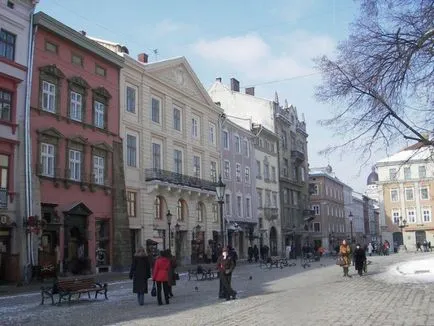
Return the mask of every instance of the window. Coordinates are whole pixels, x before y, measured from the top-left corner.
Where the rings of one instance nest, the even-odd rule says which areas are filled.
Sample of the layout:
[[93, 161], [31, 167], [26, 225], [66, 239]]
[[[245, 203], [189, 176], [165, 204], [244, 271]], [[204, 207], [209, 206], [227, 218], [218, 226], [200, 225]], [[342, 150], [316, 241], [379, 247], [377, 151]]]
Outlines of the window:
[[45, 50], [49, 52], [51, 52], [57, 54], [58, 50], [58, 46], [55, 44], [51, 42], [47, 41], [45, 43]]
[[198, 218], [197, 221], [199, 222], [203, 222], [204, 218], [204, 204], [201, 202], [200, 201], [197, 205]]
[[257, 168], [257, 179], [260, 179], [261, 177], [261, 163], [258, 159], [256, 162]]
[[70, 94], [70, 119], [78, 121], [82, 121], [82, 104], [83, 98], [82, 100], [82, 95], [76, 92], [71, 91]]
[[234, 136], [235, 140], [235, 149], [237, 153], [240, 153], [241, 152], [240, 137], [237, 135]]
[[389, 179], [392, 180], [396, 180], [397, 176], [397, 172], [396, 168], [393, 168], [389, 169]]
[[408, 208], [407, 211], [407, 219], [408, 223], [416, 223], [416, 212], [414, 208]]
[[46, 111], [54, 113], [56, 109], [55, 107], [56, 87], [55, 85], [46, 81], [42, 81], [42, 109]]
[[193, 117], [192, 120], [192, 125], [191, 134], [193, 138], [199, 138], [199, 118], [197, 117]]
[[127, 165], [131, 167], [137, 167], [137, 140], [136, 136], [131, 135], [127, 134]]
[[213, 145], [217, 144], [216, 143], [216, 125], [213, 123], [209, 123], [209, 143]]
[[431, 208], [429, 207], [423, 207], [422, 210], [423, 222], [431, 222]]
[[94, 125], [99, 128], [103, 129], [105, 126], [105, 120], [104, 122], [105, 114], [105, 105], [102, 103], [98, 101], [95, 101], [94, 104]]
[[11, 9], [14, 9], [14, 3], [11, 1], [7, 1], [7, 7]]
[[249, 167], [245, 167], [245, 183], [249, 183], [250, 185], [250, 169]]
[[243, 150], [244, 156], [249, 157], [249, 144], [247, 140], [243, 140]]
[[241, 164], [237, 163], [236, 166], [236, 180], [237, 182], [241, 182]]
[[278, 193], [274, 192], [272, 194], [272, 207], [276, 208], [278, 207], [277, 198], [277, 194]]
[[105, 77], [106, 75], [106, 69], [98, 65], [96, 65], [95, 68], [95, 74], [100, 76]]
[[313, 189], [313, 195], [319, 195], [319, 186], [318, 184], [314, 184]]
[[299, 192], [295, 191], [292, 191], [292, 202], [294, 206], [297, 206], [299, 201]]
[[320, 215], [320, 206], [318, 205], [312, 205], [312, 210], [313, 210], [315, 215]]
[[394, 224], [399, 224], [400, 212], [400, 210], [398, 209], [393, 209], [392, 212], [392, 220]]
[[419, 166], [418, 169], [419, 178], [421, 179], [426, 178], [426, 167], [424, 166]]
[[126, 111], [132, 113], [136, 113], [136, 89], [132, 87], [128, 86], [126, 88]]
[[283, 192], [283, 196], [284, 204], [288, 204], [289, 200], [288, 202], [289, 196], [288, 189], [286, 188], [284, 188]]
[[10, 121], [11, 119], [12, 98], [12, 93], [0, 89], [0, 119]]
[[160, 122], [160, 100], [154, 97], [152, 97], [151, 104], [151, 115], [152, 121], [159, 124]]
[[[163, 202], [159, 196], [158, 195], [155, 199], [154, 203], [155, 213], [155, 219], [161, 220], [164, 217], [162, 216], [163, 210]], [[178, 219], [181, 219], [179, 218], [180, 204], [178, 200], [178, 202]]]
[[157, 143], [152, 143], [152, 158], [153, 166], [152, 164], [153, 169], [160, 169], [162, 168], [161, 159], [161, 145]]
[[397, 189], [391, 189], [390, 192], [390, 197], [392, 202], [398, 202], [399, 200], [399, 190]]
[[187, 214], [187, 208], [186, 203], [184, 200], [180, 199], [178, 200], [177, 213], [177, 219], [180, 221], [184, 221]]
[[420, 190], [420, 199], [423, 200], [429, 200], [429, 188], [427, 187], [421, 187]]
[[320, 223], [321, 222], [314, 222], [313, 225], [313, 231], [316, 232], [321, 232]]
[[72, 54], [71, 59], [72, 64], [80, 66], [83, 66], [83, 57], [80, 56], [76, 54]]
[[263, 201], [262, 190], [259, 190], [258, 188], [257, 193], [258, 204], [257, 202], [258, 206], [258, 208], [262, 208], [263, 206]]
[[175, 173], [181, 174], [183, 173], [182, 156], [182, 151], [180, 150], [175, 149], [174, 152], [174, 167]]
[[215, 182], [217, 181], [217, 163], [215, 161], [211, 161], [210, 164], [210, 172], [211, 180]]
[[265, 200], [265, 204], [268, 209], [271, 205], [271, 191], [267, 190], [265, 192], [266, 197]]
[[242, 215], [242, 198], [239, 194], [237, 197], [237, 216], [241, 217]]
[[104, 179], [105, 162], [104, 157], [94, 155], [93, 160], [94, 182], [99, 185], [103, 185], [105, 177]]
[[305, 170], [304, 167], [300, 167], [300, 171], [301, 179], [302, 182], [305, 182], [306, 178], [305, 174]]
[[246, 198], [246, 217], [250, 218], [251, 216], [251, 202], [250, 198]]
[[276, 169], [273, 165], [271, 168], [271, 179], [274, 183], [276, 180]]
[[230, 179], [230, 162], [226, 160], [225, 162], [224, 160], [224, 178], [226, 179]]
[[283, 173], [284, 177], [288, 177], [289, 164], [288, 159], [284, 158], [283, 161]]
[[15, 50], [16, 36], [13, 34], [1, 28], [0, 33], [0, 57], [4, 57], [12, 61], [15, 59]]
[[40, 157], [41, 171], [42, 176], [53, 177], [55, 176], [54, 168], [55, 164], [55, 146], [51, 144], [43, 143], [41, 143], [41, 153]]
[[223, 130], [222, 134], [223, 138], [223, 144], [225, 149], [229, 149], [229, 136], [228, 131], [224, 130]]
[[407, 180], [411, 179], [411, 171], [410, 167], [404, 167], [404, 179]]
[[282, 131], [281, 142], [282, 140], [282, 148], [286, 149], [287, 147], [287, 135], [286, 131]]
[[197, 155], [193, 156], [193, 172], [195, 177], [200, 178], [201, 176], [201, 160], [200, 156], [195, 156]]
[[230, 215], [231, 211], [230, 204], [231, 206], [230, 194], [225, 194], [225, 200], [226, 214], [229, 215]]
[[264, 180], [267, 180], [268, 181], [270, 176], [268, 175], [270, 174], [269, 171], [269, 164], [264, 162]]
[[70, 179], [76, 181], [81, 181], [81, 152], [76, 150], [69, 150], [69, 165]]
[[407, 201], [413, 201], [414, 199], [414, 189], [412, 188], [405, 188], [405, 197]]
[[181, 110], [175, 107], [173, 109], [173, 128], [178, 131], [181, 131]]

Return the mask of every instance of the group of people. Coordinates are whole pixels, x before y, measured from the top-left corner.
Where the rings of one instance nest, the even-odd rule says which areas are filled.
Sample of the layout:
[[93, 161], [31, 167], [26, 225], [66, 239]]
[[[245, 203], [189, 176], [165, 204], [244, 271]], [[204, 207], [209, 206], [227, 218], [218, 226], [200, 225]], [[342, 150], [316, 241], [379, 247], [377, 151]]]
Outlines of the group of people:
[[[143, 247], [139, 247], [135, 253], [129, 276], [133, 281], [133, 293], [137, 293], [137, 298], [139, 305], [144, 305], [144, 297], [148, 292], [148, 279], [152, 277], [153, 282], [152, 295], [157, 297], [158, 305], [163, 305], [162, 294], [163, 293], [166, 305], [170, 303], [170, 298], [173, 297], [172, 287], [176, 285], [176, 281], [179, 280], [179, 275], [176, 271], [177, 266], [176, 257], [172, 256], [171, 251], [167, 250], [162, 251], [155, 261], [148, 255]], [[220, 285], [219, 288], [219, 297], [227, 300], [236, 299], [237, 292], [231, 287], [232, 273], [236, 266], [237, 258], [237, 252], [230, 246], [222, 249], [221, 253], [217, 261], [217, 268], [219, 272]]]
[[340, 245], [338, 263], [343, 269], [344, 275], [342, 276], [351, 278], [352, 277], [349, 273], [349, 267], [351, 266], [352, 260], [355, 267], [360, 277], [362, 276], [364, 271], [366, 271], [366, 267], [367, 261], [365, 248], [363, 248], [358, 244], [356, 245], [354, 250], [352, 250], [349, 244], [344, 239]]

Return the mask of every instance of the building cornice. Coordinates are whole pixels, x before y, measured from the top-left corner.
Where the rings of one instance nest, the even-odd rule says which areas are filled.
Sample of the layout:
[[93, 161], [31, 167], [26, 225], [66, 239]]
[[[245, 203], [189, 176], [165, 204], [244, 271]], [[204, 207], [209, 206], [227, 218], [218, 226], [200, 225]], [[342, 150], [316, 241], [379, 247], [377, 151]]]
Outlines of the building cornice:
[[44, 13], [45, 12], [39, 12], [34, 15], [34, 24], [42, 27], [60, 36], [97, 55], [101, 57], [107, 61], [121, 68], [124, 66], [124, 58], [111, 51], [98, 43], [92, 40], [85, 36]]

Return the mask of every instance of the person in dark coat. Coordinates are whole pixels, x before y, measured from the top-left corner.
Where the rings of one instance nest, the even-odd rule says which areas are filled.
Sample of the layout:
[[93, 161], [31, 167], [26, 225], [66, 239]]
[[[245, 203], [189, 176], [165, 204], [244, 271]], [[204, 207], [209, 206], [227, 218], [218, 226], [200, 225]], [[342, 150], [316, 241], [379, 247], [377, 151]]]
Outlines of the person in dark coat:
[[172, 287], [175, 286], [176, 286], [176, 276], [177, 274], [176, 269], [177, 265], [176, 261], [176, 257], [171, 255], [173, 254], [171, 252], [169, 249], [165, 251], [168, 258], [169, 258], [171, 262], [171, 266], [169, 270], [168, 281], [168, 285], [169, 297], [173, 297]]
[[255, 260], [256, 264], [258, 262], [259, 258], [259, 251], [257, 245], [255, 244], [253, 248], [253, 253]]
[[219, 298], [225, 298], [229, 301], [231, 298], [236, 299], [236, 291], [233, 290], [231, 286], [231, 279], [232, 273], [235, 267], [235, 263], [229, 254], [227, 248], [224, 248], [222, 254], [219, 258], [217, 262], [217, 268], [219, 272], [220, 285], [219, 294]]
[[353, 257], [355, 268], [358, 272], [358, 273], [361, 277], [363, 274], [364, 265], [366, 261], [366, 253], [364, 249], [358, 244], [357, 245], [353, 254]]
[[149, 257], [147, 256], [144, 247], [139, 247], [135, 253], [129, 276], [133, 281], [133, 293], [137, 293], [137, 296], [139, 305], [144, 305], [144, 294], [148, 292], [148, 280], [151, 276], [151, 269]]
[[251, 263], [253, 262], [253, 249], [250, 245], [248, 248], [248, 262]]

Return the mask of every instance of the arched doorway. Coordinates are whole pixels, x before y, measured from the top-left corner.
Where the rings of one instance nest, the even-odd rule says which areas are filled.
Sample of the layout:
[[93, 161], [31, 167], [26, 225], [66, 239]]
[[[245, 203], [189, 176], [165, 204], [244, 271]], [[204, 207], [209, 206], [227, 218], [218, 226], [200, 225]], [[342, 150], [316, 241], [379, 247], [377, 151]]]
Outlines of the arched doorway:
[[416, 244], [418, 243], [423, 244], [426, 239], [426, 232], [421, 230], [415, 232]]
[[393, 234], [393, 238], [394, 246], [394, 248], [396, 244], [398, 246], [403, 245], [403, 237], [401, 232], [394, 232]]
[[278, 255], [277, 250], [277, 231], [275, 227], [271, 227], [270, 232], [269, 240], [270, 244], [270, 255], [272, 256], [276, 256]]

